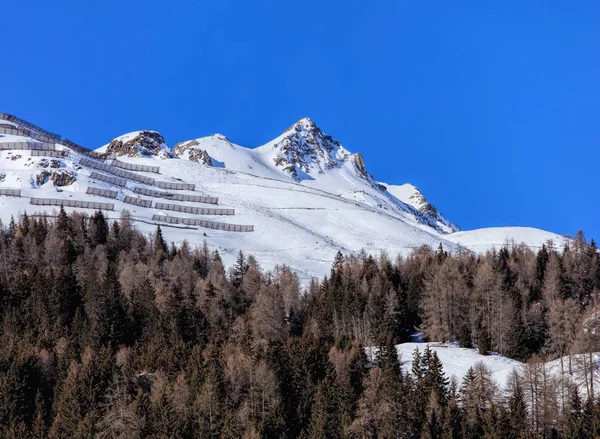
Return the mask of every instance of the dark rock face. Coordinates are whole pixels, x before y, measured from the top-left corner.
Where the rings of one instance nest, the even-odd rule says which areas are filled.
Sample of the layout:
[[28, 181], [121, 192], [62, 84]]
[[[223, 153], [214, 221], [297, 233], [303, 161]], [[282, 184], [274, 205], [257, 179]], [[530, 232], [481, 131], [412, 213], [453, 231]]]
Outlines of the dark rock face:
[[212, 161], [210, 156], [207, 151], [196, 147], [201, 144], [195, 140], [190, 140], [192, 141], [178, 143], [174, 147], [174, 151], [177, 155], [182, 156], [187, 150], [189, 160], [192, 161], [204, 164], [208, 166], [212, 166]]
[[365, 176], [369, 175], [366, 168], [366, 164], [365, 163], [364, 158], [361, 153], [356, 153], [354, 157], [356, 167], [360, 172], [362, 174]]
[[119, 139], [114, 139], [108, 146], [106, 152], [108, 154], [116, 154], [117, 156], [138, 157], [143, 157], [165, 155], [169, 157], [173, 156], [173, 153], [166, 148], [165, 140], [159, 132], [145, 130], [139, 132], [137, 135], [124, 141]]
[[308, 173], [314, 170], [320, 173], [339, 166], [348, 159], [350, 155], [340, 144], [330, 136], [323, 133], [312, 120], [304, 118], [300, 120], [285, 132], [283, 138], [272, 146], [278, 151], [274, 161], [276, 166], [282, 167], [284, 171], [297, 181], [302, 181], [301, 171]]
[[41, 159], [38, 164], [39, 167], [44, 168], [52, 168], [56, 169], [60, 168], [60, 161], [55, 159], [47, 160], [49, 159]]
[[35, 184], [39, 186], [43, 185], [50, 181], [56, 186], [59, 187], [68, 186], [72, 184], [76, 181], [76, 174], [73, 172], [65, 170], [50, 171], [44, 170], [35, 175]]

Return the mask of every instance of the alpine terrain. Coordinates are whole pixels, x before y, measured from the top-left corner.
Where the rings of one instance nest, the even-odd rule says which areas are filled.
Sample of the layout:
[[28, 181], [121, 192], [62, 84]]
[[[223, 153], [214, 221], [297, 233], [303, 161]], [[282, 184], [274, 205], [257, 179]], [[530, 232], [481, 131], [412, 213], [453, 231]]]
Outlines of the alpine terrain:
[[100, 148], [88, 149], [15, 116], [0, 113], [0, 218], [5, 223], [25, 212], [56, 214], [61, 203], [67, 211], [83, 210], [91, 214], [100, 207], [111, 218], [118, 218], [127, 210], [141, 232], [152, 233], [160, 223], [166, 240], [179, 243], [186, 239], [192, 246], [201, 245], [205, 239], [209, 247], [219, 251], [226, 265], [232, 264], [238, 250], [256, 255], [266, 270], [281, 264], [290, 265], [304, 282], [328, 273], [336, 253], [353, 254], [365, 249], [369, 253], [407, 254], [419, 246], [440, 247], [452, 252], [462, 248], [475, 252], [484, 252], [511, 242], [524, 243], [536, 251], [548, 240], [560, 247], [566, 239], [554, 233], [523, 227], [505, 227], [463, 231], [434, 207], [416, 187], [408, 183], [398, 185], [381, 182], [370, 173], [361, 152], [351, 152], [307, 118], [301, 119], [270, 142], [254, 148], [237, 145], [221, 134], [182, 141], [170, 147], [159, 132], [146, 130], [121, 135]]

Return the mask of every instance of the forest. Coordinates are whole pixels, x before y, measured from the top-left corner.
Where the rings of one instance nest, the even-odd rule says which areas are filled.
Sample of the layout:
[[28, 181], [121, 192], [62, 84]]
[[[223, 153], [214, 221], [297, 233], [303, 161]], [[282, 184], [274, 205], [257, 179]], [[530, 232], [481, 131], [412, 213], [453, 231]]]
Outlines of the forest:
[[[549, 243], [536, 252], [511, 242], [498, 251], [479, 256], [467, 251], [449, 254], [442, 249], [417, 248], [408, 257], [366, 254], [336, 256], [329, 275], [303, 288], [291, 268], [283, 265], [266, 272], [255, 257], [240, 252], [235, 265], [225, 268], [219, 255], [205, 244], [195, 249], [185, 242], [178, 246], [166, 242], [159, 226], [151, 237], [137, 231], [126, 211], [118, 221], [110, 221], [99, 211], [90, 216], [79, 213], [68, 214], [61, 208], [56, 217], [25, 214], [0, 228], [0, 438], [408, 438], [591, 438], [600, 436], [600, 404], [594, 396], [599, 374], [592, 352], [600, 351], [600, 321], [596, 307], [600, 285], [600, 260], [595, 243], [579, 232], [565, 249]], [[417, 331], [430, 341], [456, 341], [483, 354], [497, 353], [526, 363], [521, 372], [513, 372], [505, 389], [497, 386], [483, 362], [470, 369], [460, 382], [447, 376], [436, 353], [427, 348], [415, 351], [411, 373], [404, 373], [394, 345], [410, 340]], [[549, 376], [543, 361], [562, 358], [560, 376]], [[577, 382], [569, 378], [576, 367], [584, 369], [584, 379]]]

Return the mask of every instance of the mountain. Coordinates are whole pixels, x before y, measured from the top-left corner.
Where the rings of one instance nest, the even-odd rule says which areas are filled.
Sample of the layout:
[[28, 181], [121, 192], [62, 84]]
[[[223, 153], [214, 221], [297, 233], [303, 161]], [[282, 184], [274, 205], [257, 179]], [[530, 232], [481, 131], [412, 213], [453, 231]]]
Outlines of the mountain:
[[110, 154], [114, 154], [119, 157], [127, 156], [128, 157], [144, 157], [157, 156], [165, 158], [171, 158], [175, 157], [173, 151], [169, 148], [161, 134], [155, 131], [147, 130], [143, 130], [126, 134], [116, 138], [108, 144], [96, 150], [99, 152]]
[[384, 183], [379, 184], [391, 194], [404, 203], [413, 207], [426, 216], [433, 219], [438, 229], [444, 232], [449, 233], [460, 231], [460, 228], [455, 224], [445, 218], [432, 204], [428, 202], [418, 189], [418, 188], [409, 183], [404, 184], [399, 186], [395, 185], [391, 185]]
[[[322, 132], [313, 121], [303, 118], [272, 141], [256, 148], [241, 147], [220, 134], [179, 142], [171, 149], [159, 132], [146, 130], [123, 135], [93, 152], [23, 121], [5, 120], [0, 113], [0, 122], [7, 122], [7, 128], [0, 127], [0, 194], [15, 189], [20, 191], [20, 197], [0, 196], [0, 217], [4, 223], [22, 212], [52, 212], [59, 208], [29, 204], [46, 202], [35, 199], [54, 199], [81, 207], [83, 202], [102, 202], [114, 205], [114, 210], [106, 211], [109, 218], [117, 220], [124, 209], [129, 211], [140, 230], [150, 234], [160, 222], [167, 240], [178, 242], [187, 240], [193, 245], [200, 245], [204, 239], [211, 248], [220, 252], [225, 264], [232, 264], [238, 250], [257, 256], [266, 270], [283, 263], [293, 267], [304, 282], [328, 273], [337, 250], [353, 255], [362, 249], [375, 254], [383, 250], [392, 255], [405, 255], [424, 244], [436, 249], [440, 244], [449, 251], [466, 248], [479, 253], [511, 241], [524, 242], [535, 249], [550, 238], [559, 246], [566, 240], [555, 234], [535, 229], [498, 228], [458, 232], [459, 228], [440, 214], [412, 185], [397, 186], [379, 183], [371, 176], [362, 154], [350, 152], [331, 137]], [[198, 223], [199, 219], [211, 221], [211, 227], [234, 230], [241, 225], [254, 226], [254, 232], [246, 233], [212, 229]], [[199, 203], [199, 196], [218, 198], [218, 206]], [[193, 202], [173, 201], [175, 197], [196, 197]]]
[[302, 118], [277, 138], [257, 148], [249, 148], [234, 144], [226, 137], [219, 134], [178, 143], [174, 148], [175, 153], [182, 158], [212, 166], [250, 174], [260, 177], [282, 180], [321, 190], [387, 212], [404, 216], [408, 214], [412, 219], [441, 233], [450, 233], [460, 229], [438, 213], [436, 209], [428, 203], [429, 211], [402, 200], [373, 178], [369, 173], [363, 156], [359, 153], [351, 153], [338, 142], [318, 128], [315, 122], [307, 118]]

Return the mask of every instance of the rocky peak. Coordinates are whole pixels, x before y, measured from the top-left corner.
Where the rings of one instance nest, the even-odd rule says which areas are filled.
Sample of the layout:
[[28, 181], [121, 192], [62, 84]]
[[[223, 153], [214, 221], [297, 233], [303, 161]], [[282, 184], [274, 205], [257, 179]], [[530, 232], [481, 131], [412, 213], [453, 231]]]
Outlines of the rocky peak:
[[359, 152], [355, 154], [354, 155], [354, 159], [355, 165], [356, 167], [363, 176], [369, 176], [368, 171], [367, 173], [366, 165], [364, 159], [364, 158], [360, 152]]
[[186, 157], [191, 161], [206, 164], [204, 165], [212, 166], [212, 161], [210, 156], [206, 150], [199, 147], [200, 143], [196, 140], [192, 140], [178, 143], [174, 146], [174, 151], [178, 156], [183, 157], [188, 156]]
[[305, 179], [303, 174], [311, 174], [311, 172], [324, 173], [324, 171], [338, 167], [352, 155], [342, 147], [340, 143], [322, 132], [313, 121], [308, 118], [303, 118], [286, 130], [279, 138], [274, 141], [272, 147], [277, 151], [274, 159], [275, 165], [279, 166], [293, 178], [298, 181]]
[[116, 154], [117, 156], [138, 157], [158, 156], [173, 157], [172, 151], [168, 148], [162, 135], [155, 131], [143, 130], [136, 132], [127, 134], [115, 139], [107, 145], [105, 152], [109, 154]]

